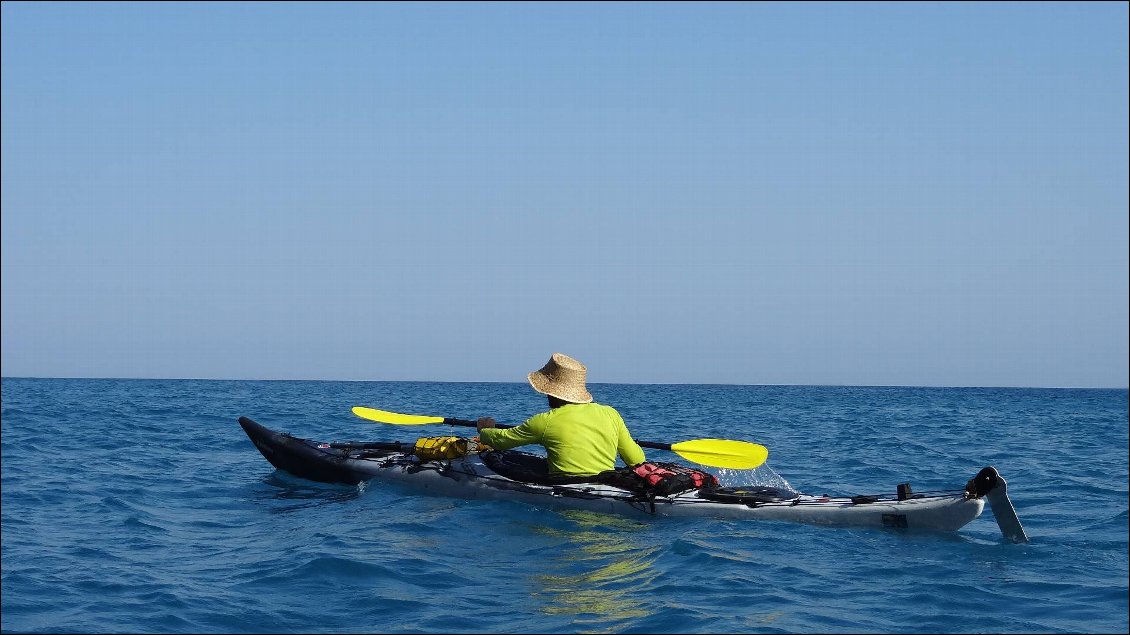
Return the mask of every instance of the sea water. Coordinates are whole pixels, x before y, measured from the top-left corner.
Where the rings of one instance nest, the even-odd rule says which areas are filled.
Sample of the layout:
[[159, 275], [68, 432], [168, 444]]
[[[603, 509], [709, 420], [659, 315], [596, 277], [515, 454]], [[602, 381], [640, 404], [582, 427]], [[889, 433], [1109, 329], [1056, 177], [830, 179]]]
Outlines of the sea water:
[[[1119, 390], [678, 385], [591, 385], [596, 400], [618, 407], [638, 439], [670, 443], [699, 438], [730, 438], [762, 443], [771, 453], [764, 469], [720, 473], [728, 485], [778, 480], [808, 494], [890, 493], [907, 481], [915, 491], [959, 489], [984, 465], [999, 468], [1031, 543], [1018, 545], [1003, 539], [990, 510], [956, 533], [826, 527], [774, 521], [653, 518], [564, 511], [505, 501], [478, 501], [423, 495], [407, 486], [373, 482], [359, 486], [317, 484], [276, 470], [261, 456], [236, 423], [243, 414], [271, 428], [322, 440], [410, 441], [421, 435], [470, 433], [467, 428], [391, 426], [364, 421], [349, 413], [355, 404], [406, 413], [519, 423], [546, 405], [526, 384], [477, 383], [2, 379], [2, 632], [108, 632], [725, 633], [826, 632], [945, 633], [1126, 633], [1128, 623], [1128, 393]], [[676, 460], [673, 454], [649, 449], [649, 459]]]

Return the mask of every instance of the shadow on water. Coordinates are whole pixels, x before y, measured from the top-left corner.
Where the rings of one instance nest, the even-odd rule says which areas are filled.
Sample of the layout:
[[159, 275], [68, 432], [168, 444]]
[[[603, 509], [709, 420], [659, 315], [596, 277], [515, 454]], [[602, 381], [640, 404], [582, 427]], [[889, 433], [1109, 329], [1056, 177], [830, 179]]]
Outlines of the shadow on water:
[[627, 519], [587, 511], [569, 510], [560, 514], [574, 525], [570, 528], [534, 527], [535, 531], [560, 541], [554, 557], [543, 564], [543, 572], [531, 576], [536, 595], [542, 595], [547, 599], [541, 611], [550, 615], [574, 616], [575, 623], [607, 626], [609, 630], [615, 630], [615, 622], [649, 617], [651, 613], [640, 606], [630, 593], [646, 585], [659, 574], [652, 570], [660, 547], [643, 544], [636, 535], [646, 525]]
[[261, 501], [274, 501], [287, 504], [271, 508], [270, 513], [283, 514], [305, 509], [357, 500], [365, 492], [365, 483], [354, 485], [346, 485], [317, 483], [291, 475], [283, 471], [277, 471], [266, 476], [260, 481], [266, 488], [256, 488], [254, 499]]

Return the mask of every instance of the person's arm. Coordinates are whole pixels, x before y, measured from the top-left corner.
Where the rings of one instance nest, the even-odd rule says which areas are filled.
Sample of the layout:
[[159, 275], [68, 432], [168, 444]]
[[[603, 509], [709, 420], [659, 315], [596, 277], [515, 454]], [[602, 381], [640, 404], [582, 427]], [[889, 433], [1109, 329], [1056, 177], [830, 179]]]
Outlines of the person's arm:
[[618, 425], [618, 453], [627, 466], [631, 467], [639, 464], [645, 462], [646, 458], [642, 448], [635, 442], [627, 428], [621, 416], [613, 408], [613, 412]]
[[494, 428], [495, 422], [492, 418], [486, 417], [478, 420], [477, 425], [481, 442], [497, 450], [504, 450], [525, 445], [541, 442], [541, 430], [531, 425], [532, 419], [516, 427], [504, 429]]

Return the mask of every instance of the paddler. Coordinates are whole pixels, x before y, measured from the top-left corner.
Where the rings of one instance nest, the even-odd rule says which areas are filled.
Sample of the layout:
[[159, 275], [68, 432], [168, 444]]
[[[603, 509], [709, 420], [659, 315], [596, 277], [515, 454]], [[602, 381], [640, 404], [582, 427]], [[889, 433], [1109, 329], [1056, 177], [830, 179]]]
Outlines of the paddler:
[[540, 444], [546, 449], [549, 474], [553, 476], [587, 476], [614, 469], [617, 455], [630, 467], [645, 462], [644, 452], [633, 439], [620, 414], [612, 407], [594, 402], [586, 387], [586, 366], [579, 361], [561, 353], [553, 353], [550, 359], [541, 369], [528, 374], [528, 380], [534, 390], [547, 396], [549, 411], [534, 416], [515, 428], [497, 429], [495, 419], [488, 417], [477, 419], [480, 441], [500, 451], [529, 444]]

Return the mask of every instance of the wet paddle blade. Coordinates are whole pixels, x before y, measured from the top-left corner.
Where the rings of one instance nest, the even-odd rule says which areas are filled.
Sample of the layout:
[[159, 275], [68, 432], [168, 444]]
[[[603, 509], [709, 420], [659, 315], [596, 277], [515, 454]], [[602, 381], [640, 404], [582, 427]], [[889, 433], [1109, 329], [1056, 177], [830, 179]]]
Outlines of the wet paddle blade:
[[766, 461], [768, 454], [768, 449], [761, 445], [742, 441], [719, 439], [698, 439], [677, 443], [671, 445], [671, 450], [689, 460], [705, 465], [724, 468], [737, 469], [752, 469], [761, 465]]

